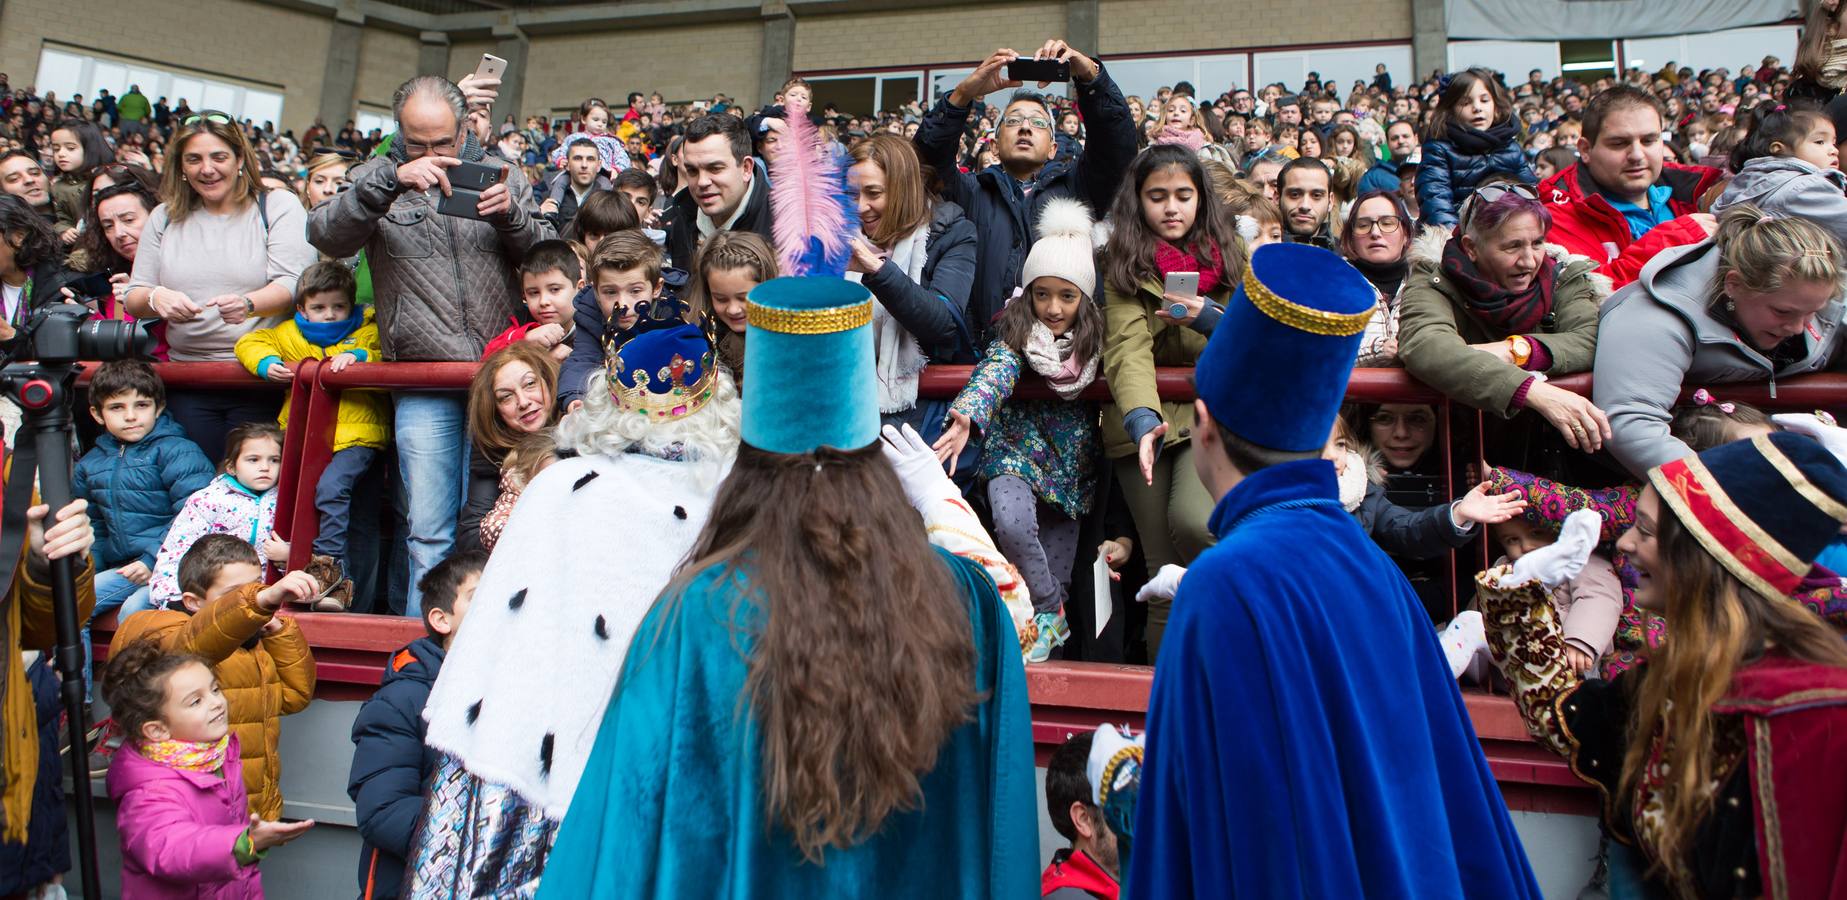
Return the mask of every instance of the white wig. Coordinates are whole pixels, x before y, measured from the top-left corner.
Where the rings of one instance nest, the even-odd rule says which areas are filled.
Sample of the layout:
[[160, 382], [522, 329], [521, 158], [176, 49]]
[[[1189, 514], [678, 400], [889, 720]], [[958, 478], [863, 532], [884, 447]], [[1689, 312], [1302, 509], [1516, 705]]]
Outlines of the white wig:
[[575, 450], [578, 454], [616, 457], [632, 451], [700, 463], [707, 471], [704, 475], [714, 486], [734, 461], [741, 438], [741, 402], [733, 378], [721, 365], [715, 370], [714, 395], [702, 409], [679, 420], [657, 421], [618, 406], [608, 390], [606, 370], [598, 369], [588, 378], [581, 408], [565, 417], [556, 428], [559, 447]]

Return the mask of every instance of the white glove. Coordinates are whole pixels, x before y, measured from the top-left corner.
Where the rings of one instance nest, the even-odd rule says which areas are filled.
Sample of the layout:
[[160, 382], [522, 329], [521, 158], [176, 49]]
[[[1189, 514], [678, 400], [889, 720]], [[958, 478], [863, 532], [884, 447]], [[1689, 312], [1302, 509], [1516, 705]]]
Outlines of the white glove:
[[929, 505], [945, 499], [953, 499], [960, 496], [960, 492], [949, 478], [931, 446], [907, 423], [900, 429], [889, 425], [883, 426], [881, 434], [881, 447], [883, 454], [896, 473], [912, 506], [921, 512]]
[[1512, 589], [1536, 580], [1550, 589], [1574, 578], [1581, 572], [1595, 548], [1602, 524], [1601, 515], [1585, 508], [1572, 513], [1566, 518], [1558, 538], [1553, 544], [1525, 554], [1512, 567], [1510, 572], [1499, 579], [1499, 586], [1504, 589]]
[[1845, 465], [1847, 465], [1847, 429], [1830, 423], [1811, 413], [1785, 413], [1772, 415], [1772, 421], [1786, 430], [1813, 438]]
[[1187, 570], [1181, 566], [1170, 564], [1163, 566], [1152, 579], [1142, 586], [1135, 598], [1137, 602], [1145, 603], [1155, 598], [1172, 599], [1177, 592], [1180, 583]]

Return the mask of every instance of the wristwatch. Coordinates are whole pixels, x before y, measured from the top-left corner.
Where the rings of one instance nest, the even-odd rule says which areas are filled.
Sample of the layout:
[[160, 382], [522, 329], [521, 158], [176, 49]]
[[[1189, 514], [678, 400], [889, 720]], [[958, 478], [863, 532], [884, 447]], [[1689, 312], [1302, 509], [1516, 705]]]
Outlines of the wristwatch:
[[254, 316], [256, 312], [255, 303], [246, 295], [240, 295], [244, 305], [247, 316]]
[[1531, 358], [1533, 350], [1531, 341], [1524, 336], [1516, 334], [1506, 338], [1511, 350], [1512, 361], [1517, 366], [1523, 368], [1527, 365]]

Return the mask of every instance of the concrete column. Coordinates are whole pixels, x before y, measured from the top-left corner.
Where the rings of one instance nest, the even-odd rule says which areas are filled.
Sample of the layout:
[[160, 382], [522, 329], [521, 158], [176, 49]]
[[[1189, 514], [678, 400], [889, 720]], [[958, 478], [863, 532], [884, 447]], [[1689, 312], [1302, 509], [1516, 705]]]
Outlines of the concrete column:
[[422, 31], [420, 35], [420, 51], [417, 75], [440, 75], [446, 78], [449, 74], [450, 41], [446, 32], [434, 31]]
[[757, 103], [767, 105], [793, 72], [795, 31], [796, 23], [786, 3], [781, 0], [770, 0], [763, 4], [760, 12], [763, 31]]
[[[1064, 39], [1068, 45], [1094, 58], [1101, 55], [1103, 49], [1101, 45], [1099, 0], [1071, 0], [1067, 4], [1067, 18]], [[1076, 85], [1067, 85], [1068, 97], [1076, 100]]]
[[1413, 27], [1412, 46], [1414, 71], [1407, 74], [1409, 78], [1401, 78], [1398, 73], [1393, 73], [1395, 82], [1408, 85], [1419, 82], [1432, 71], [1448, 69], [1447, 43], [1448, 37], [1445, 0], [1411, 0], [1412, 23]]
[[517, 116], [522, 112], [524, 80], [529, 48], [529, 39], [521, 30], [509, 24], [495, 27], [493, 33], [497, 40], [495, 55], [507, 60], [507, 65], [492, 113], [492, 120], [495, 130], [509, 114]]
[[322, 123], [336, 132], [354, 115], [356, 104], [356, 82], [365, 18], [358, 12], [356, 0], [348, 0], [341, 4], [331, 31], [325, 67], [321, 80], [321, 96], [317, 114]]

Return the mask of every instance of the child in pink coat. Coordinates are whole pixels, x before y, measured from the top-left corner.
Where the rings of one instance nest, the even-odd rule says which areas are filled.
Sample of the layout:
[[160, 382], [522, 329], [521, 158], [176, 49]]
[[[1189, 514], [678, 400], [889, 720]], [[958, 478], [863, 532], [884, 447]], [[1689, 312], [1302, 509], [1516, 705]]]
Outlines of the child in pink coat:
[[258, 862], [272, 848], [302, 835], [314, 822], [281, 823], [261, 820], [249, 811], [236, 738], [230, 733], [227, 701], [210, 668], [196, 655], [164, 652], [152, 642], [136, 642], [113, 655], [104, 676], [103, 695], [129, 740], [114, 756], [107, 778], [108, 795], [117, 803], [117, 828], [122, 851], [121, 896], [135, 898], [224, 898], [230, 900], [264, 897]]

